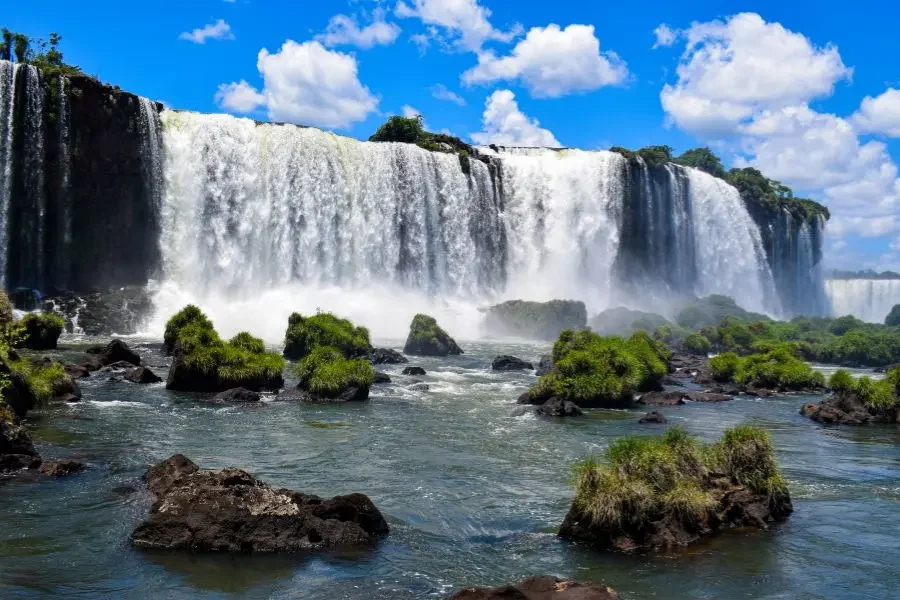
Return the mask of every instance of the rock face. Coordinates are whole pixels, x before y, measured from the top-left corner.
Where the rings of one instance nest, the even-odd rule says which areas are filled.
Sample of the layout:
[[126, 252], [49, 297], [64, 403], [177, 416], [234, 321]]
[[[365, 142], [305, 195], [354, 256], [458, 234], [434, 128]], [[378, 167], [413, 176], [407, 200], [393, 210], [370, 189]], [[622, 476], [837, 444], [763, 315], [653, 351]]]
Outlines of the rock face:
[[815, 421], [827, 424], [843, 424], [854, 425], [874, 423], [900, 423], [900, 411], [896, 409], [879, 412], [866, 406], [862, 400], [854, 393], [845, 393], [841, 394], [835, 394], [818, 403], [807, 403], [801, 409], [800, 413]]
[[41, 460], [35, 449], [33, 442], [29, 434], [21, 424], [8, 421], [0, 417], [0, 475], [26, 469], [39, 467]]
[[373, 348], [369, 354], [368, 359], [373, 365], [388, 364], [403, 364], [408, 362], [408, 359], [396, 350], [384, 348]]
[[403, 375], [418, 376], [423, 376], [427, 374], [424, 368], [417, 366], [411, 366], [403, 369], [402, 372]]
[[536, 409], [536, 413], [541, 416], [562, 417], [573, 417], [583, 415], [583, 412], [579, 406], [570, 401], [555, 397], [549, 399]]
[[537, 369], [535, 374], [540, 377], [549, 373], [553, 370], [554, 366], [552, 356], [548, 354], [541, 356]]
[[548, 302], [537, 302], [518, 300], [512, 300], [491, 307], [487, 310], [484, 321], [484, 329], [489, 335], [500, 336], [507, 336], [550, 341], [555, 340], [563, 329], [585, 329], [587, 322], [587, 312], [584, 302], [571, 300], [552, 300]]
[[423, 314], [417, 314], [412, 321], [409, 334], [403, 352], [408, 355], [427, 356], [439, 356], [460, 355], [464, 352], [449, 335], [439, 326], [434, 318]]
[[149, 369], [145, 367], [137, 367], [127, 371], [125, 377], [126, 380], [140, 384], [147, 384], [160, 382], [163, 380]]
[[529, 370], [534, 369], [532, 364], [516, 357], [507, 355], [502, 355], [493, 359], [492, 364], [492, 370], [497, 371], [508, 371]]
[[678, 405], [687, 402], [720, 402], [732, 400], [732, 396], [727, 394], [706, 392], [688, 391], [658, 391], [645, 393], [636, 401], [640, 404], [656, 406]]
[[66, 477], [83, 471], [87, 468], [83, 463], [72, 460], [48, 460], [41, 463], [39, 470], [42, 474], [54, 477]]
[[145, 286], [135, 286], [117, 287], [102, 291], [83, 294], [68, 292], [47, 299], [43, 305], [62, 314], [66, 321], [66, 332], [73, 333], [76, 327], [88, 335], [97, 336], [106, 336], [114, 334], [126, 335], [135, 333], [141, 330], [153, 312], [152, 300]]
[[583, 584], [547, 576], [533, 576], [525, 579], [517, 584], [498, 587], [467, 588], [454, 593], [449, 600], [619, 600], [620, 596], [610, 587], [600, 584]]
[[149, 518], [136, 528], [131, 537], [134, 547], [149, 549], [234, 552], [283, 552], [369, 545], [388, 532], [388, 526], [381, 514], [368, 497], [360, 493], [326, 499], [285, 489], [273, 488], [238, 468], [227, 468], [220, 471], [202, 470], [182, 455], [176, 455], [151, 468], [146, 475], [147, 487], [158, 499], [151, 507]]

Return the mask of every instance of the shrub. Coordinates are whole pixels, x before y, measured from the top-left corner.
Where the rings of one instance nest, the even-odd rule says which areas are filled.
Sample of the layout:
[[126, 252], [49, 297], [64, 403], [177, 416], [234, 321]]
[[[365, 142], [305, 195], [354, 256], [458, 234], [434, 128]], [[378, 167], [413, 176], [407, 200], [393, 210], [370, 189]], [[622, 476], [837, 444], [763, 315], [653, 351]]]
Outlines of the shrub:
[[255, 354], [260, 354], [265, 352], [265, 345], [262, 339], [253, 336], [247, 332], [238, 332], [229, 342], [229, 344]]
[[736, 483], [746, 486], [756, 493], [764, 493], [770, 495], [787, 493], [786, 483], [779, 471], [774, 453], [774, 449], [768, 432], [758, 427], [743, 425], [725, 431], [710, 453], [711, 461], [718, 470], [728, 473]]
[[364, 327], [358, 327], [348, 320], [338, 317], [331, 313], [320, 313], [307, 317], [294, 312], [289, 318], [285, 339], [284, 356], [292, 360], [300, 359], [308, 355], [317, 347], [328, 346], [336, 348], [347, 357], [362, 357], [371, 350], [369, 331]]
[[711, 342], [704, 336], [698, 333], [691, 333], [682, 342], [684, 349], [693, 354], [704, 355], [708, 354], [711, 349]]
[[852, 376], [847, 370], [839, 369], [833, 373], [828, 382], [828, 386], [834, 393], [844, 393], [852, 391], [855, 385], [855, 382]]
[[193, 323], [204, 329], [213, 330], [213, 324], [201, 310], [196, 305], [187, 305], [180, 311], [174, 315], [167, 321], [164, 336], [164, 344], [168, 355], [173, 352], [175, 343], [181, 330], [188, 325]]
[[0, 290], [0, 331], [12, 323], [14, 319], [13, 306], [8, 296], [4, 291]]
[[28, 313], [20, 320], [10, 325], [11, 331], [9, 338], [15, 346], [38, 350], [55, 349], [59, 338], [65, 326], [65, 320], [59, 315], [48, 312]]
[[876, 382], [867, 376], [862, 376], [856, 381], [855, 392], [868, 408], [878, 411], [889, 410], [895, 406], [897, 402], [895, 379], [897, 378], [893, 376], [888, 377], [883, 380]]
[[900, 326], [900, 304], [895, 304], [889, 313], [886, 317], [884, 323], [888, 326]]
[[295, 374], [300, 383], [300, 387], [320, 396], [333, 397], [350, 387], [368, 387], [374, 382], [374, 370], [368, 361], [357, 359], [347, 359], [339, 349], [327, 346], [319, 346], [298, 362], [295, 368]]
[[723, 382], [728, 382], [733, 381], [737, 373], [741, 360], [734, 352], [727, 352], [710, 359], [709, 364], [712, 371], [713, 377], [716, 381]]
[[26, 359], [21, 359], [10, 363], [10, 368], [24, 377], [29, 388], [34, 394], [38, 404], [46, 404], [54, 397], [72, 388], [72, 378], [66, 373], [62, 364], [55, 362], [48, 365], [36, 364]]
[[796, 346], [792, 344], [780, 344], [766, 353], [752, 354], [741, 361], [735, 378], [737, 382], [764, 388], [795, 389], [822, 387], [826, 384], [822, 373], [815, 371], [804, 361], [797, 356]]
[[409, 118], [395, 115], [388, 118], [369, 139], [370, 142], [397, 142], [414, 144], [427, 134], [423, 128], [423, 120], [421, 116]]

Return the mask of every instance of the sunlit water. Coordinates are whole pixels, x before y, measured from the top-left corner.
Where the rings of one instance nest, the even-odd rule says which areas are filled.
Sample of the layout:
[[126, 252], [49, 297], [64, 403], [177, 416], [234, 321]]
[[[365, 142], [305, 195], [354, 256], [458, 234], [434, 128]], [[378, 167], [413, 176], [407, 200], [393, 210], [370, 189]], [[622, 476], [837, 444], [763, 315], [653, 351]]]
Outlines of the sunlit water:
[[[674, 556], [620, 557], [561, 541], [554, 535], [572, 500], [569, 465], [625, 434], [660, 432], [659, 426], [638, 426], [639, 411], [592, 411], [582, 419], [544, 421], [514, 402], [517, 395], [536, 379], [532, 373], [493, 374], [489, 359], [505, 352], [536, 361], [544, 345], [463, 342], [465, 356], [411, 361], [428, 369], [429, 392], [408, 391], [412, 378], [399, 375], [402, 365], [386, 367], [395, 383], [375, 389], [369, 403], [325, 406], [270, 401], [256, 408], [211, 405], [190, 394], [167, 392], [162, 385], [140, 386], [97, 376], [82, 383], [84, 402], [31, 413], [28, 419], [42, 455], [73, 457], [90, 463], [88, 472], [62, 480], [15, 480], [0, 484], [0, 598], [300, 598], [323, 599], [441, 598], [462, 585], [506, 583], [534, 573], [608, 582], [626, 598], [691, 599], [780, 598], [900, 598], [898, 515], [900, 511], [900, 431], [888, 427], [824, 428], [797, 414], [807, 397], [750, 399], [662, 408], [671, 422], [711, 441], [726, 427], [749, 421], [771, 430], [794, 498], [795, 514], [769, 532], [729, 532]], [[147, 553], [131, 549], [128, 534], [146, 514], [151, 500], [139, 480], [148, 465], [181, 451], [203, 467], [239, 466], [273, 484], [326, 496], [359, 491], [368, 494], [388, 518], [392, 533], [372, 550], [328, 555], [234, 556]], [[155, 345], [142, 345], [144, 360], [164, 376], [166, 362]]]

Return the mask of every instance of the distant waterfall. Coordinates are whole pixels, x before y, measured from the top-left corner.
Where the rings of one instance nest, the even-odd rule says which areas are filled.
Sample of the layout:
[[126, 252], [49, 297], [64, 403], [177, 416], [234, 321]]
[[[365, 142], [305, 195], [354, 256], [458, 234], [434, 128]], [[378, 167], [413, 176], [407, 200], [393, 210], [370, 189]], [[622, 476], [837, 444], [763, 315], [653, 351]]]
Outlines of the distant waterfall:
[[15, 82], [18, 65], [7, 61], [0, 61], [0, 288], [5, 287], [6, 279], [8, 245], [9, 207], [12, 184], [13, 127], [14, 119]]
[[55, 265], [54, 282], [63, 287], [68, 287], [71, 280], [71, 270], [72, 264], [70, 258], [73, 247], [73, 224], [71, 184], [70, 120], [69, 105], [67, 94], [67, 79], [60, 75], [58, 87], [57, 120], [58, 146], [56, 158], [57, 162], [57, 189], [56, 206], [57, 204]]
[[900, 279], [833, 279], [826, 281], [826, 290], [835, 316], [852, 315], [864, 321], [876, 323], [883, 323], [885, 318], [895, 304], [900, 304]]

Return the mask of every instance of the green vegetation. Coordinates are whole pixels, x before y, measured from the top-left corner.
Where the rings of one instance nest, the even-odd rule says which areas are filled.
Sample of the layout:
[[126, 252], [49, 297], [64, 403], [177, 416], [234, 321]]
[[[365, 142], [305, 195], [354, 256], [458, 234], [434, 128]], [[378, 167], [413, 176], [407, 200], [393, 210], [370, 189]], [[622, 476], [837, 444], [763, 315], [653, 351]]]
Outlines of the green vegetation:
[[895, 304], [892, 308], [888, 315], [886, 316], [885, 321], [885, 325], [893, 327], [900, 326], [900, 304]]
[[709, 362], [715, 381], [732, 382], [770, 389], [792, 390], [823, 387], [825, 383], [823, 375], [813, 369], [797, 355], [797, 346], [788, 343], [774, 345], [765, 350], [742, 358], [730, 352], [712, 358]]
[[847, 370], [839, 369], [829, 378], [828, 385], [829, 389], [836, 393], [844, 393], [854, 390], [856, 383], [851, 375]]
[[602, 335], [629, 335], [637, 330], [654, 331], [659, 327], [672, 325], [667, 319], [659, 314], [630, 309], [620, 306], [604, 310], [592, 318], [589, 323], [591, 329]]
[[491, 334], [508, 335], [533, 339], [548, 340], [555, 340], [563, 329], [584, 329], [587, 321], [587, 312], [584, 303], [579, 301], [557, 299], [546, 302], [515, 300], [504, 302], [488, 309], [484, 321], [485, 327]]
[[716, 489], [723, 484], [715, 479], [722, 474], [733, 484], [745, 486], [754, 493], [772, 496], [787, 496], [787, 486], [777, 466], [771, 441], [767, 432], [756, 427], [742, 426], [726, 430], [717, 444], [706, 446], [677, 428], [671, 428], [662, 438], [626, 437], [614, 441], [601, 458], [590, 458], [577, 464], [575, 468], [575, 507], [596, 526], [634, 530], [661, 519], [673, 518], [687, 525], [702, 523], [718, 506], [723, 490]]
[[632, 151], [622, 147], [616, 146], [610, 148], [610, 152], [615, 152], [620, 154], [630, 161], [636, 161], [639, 157], [650, 167], [661, 166], [672, 161], [672, 148], [666, 145], [661, 146], [647, 146], [636, 151]]
[[755, 321], [769, 319], [764, 315], [749, 312], [738, 306], [734, 300], [727, 296], [713, 294], [696, 300], [682, 309], [676, 316], [676, 321], [680, 326], [691, 329], [699, 329], [705, 326], [717, 326], [727, 317], [734, 317], [738, 319], [747, 321], [751, 320]]
[[719, 157], [707, 147], [688, 150], [671, 162], [685, 166], [696, 168], [716, 177], [722, 179], [726, 179], [727, 173]]
[[706, 356], [709, 353], [712, 347], [710, 340], [703, 335], [695, 332], [686, 336], [682, 342], [682, 345], [685, 350], [693, 354]]
[[723, 382], [727, 382], [734, 381], [739, 369], [741, 362], [741, 358], [732, 352], [727, 352], [714, 357], [709, 360], [709, 365], [712, 371], [713, 377], [716, 381]]
[[348, 320], [338, 317], [331, 313], [319, 313], [313, 316], [305, 317], [296, 312], [289, 316], [288, 326], [285, 336], [285, 347], [283, 353], [287, 359], [298, 360], [310, 354], [315, 348], [326, 346], [337, 348], [345, 357], [351, 358], [364, 356], [372, 349], [368, 330], [364, 327], [358, 327]]
[[412, 117], [404, 117], [395, 115], [388, 118], [369, 139], [370, 142], [396, 142], [414, 144], [426, 150], [436, 152], [453, 153], [458, 154], [462, 170], [468, 174], [470, 169], [469, 158], [474, 152], [473, 148], [459, 138], [445, 134], [437, 134], [426, 131], [423, 127], [423, 118], [419, 115]]
[[65, 371], [61, 363], [54, 362], [47, 365], [38, 365], [24, 358], [8, 363], [12, 370], [24, 376], [27, 385], [34, 394], [38, 404], [45, 404], [55, 397], [71, 389], [72, 379]]
[[552, 356], [555, 367], [554, 371], [541, 377], [537, 384], [529, 392], [529, 396], [535, 401], [558, 397], [585, 407], [608, 405], [618, 405], [629, 402], [635, 392], [658, 387], [662, 378], [667, 372], [668, 352], [664, 345], [654, 340], [644, 331], [637, 332], [627, 339], [614, 336], [604, 337], [589, 331], [574, 332], [566, 329], [560, 335], [553, 348]]
[[445, 330], [441, 328], [433, 317], [421, 313], [415, 315], [411, 323], [409, 333], [404, 348], [406, 354], [425, 356], [439, 356], [458, 355], [464, 353], [461, 349]]
[[339, 349], [328, 346], [319, 346], [314, 349], [295, 366], [295, 376], [299, 379], [300, 387], [314, 394], [328, 398], [336, 397], [343, 391], [358, 387], [367, 388], [374, 382], [374, 370], [368, 361], [359, 359], [347, 359]]
[[12, 324], [11, 339], [15, 338], [14, 346], [38, 350], [53, 349], [57, 347], [57, 341], [65, 326], [65, 320], [57, 314], [46, 312], [39, 313], [28, 313], [19, 321]]
[[855, 392], [867, 407], [876, 412], [886, 411], [898, 408], [900, 401], [898, 394], [900, 379], [900, 368], [895, 368], [886, 375], [884, 379], [876, 381], [867, 376], [860, 377], [851, 388], [838, 389], [832, 388], [836, 393]]
[[265, 345], [262, 339], [255, 337], [245, 331], [237, 334], [229, 340], [229, 344], [255, 354], [260, 354], [265, 352]]
[[167, 321], [164, 333], [164, 344], [168, 355], [172, 353], [180, 331], [188, 325], [196, 323], [203, 329], [213, 329], [213, 324], [197, 306], [192, 304], [186, 306]]

